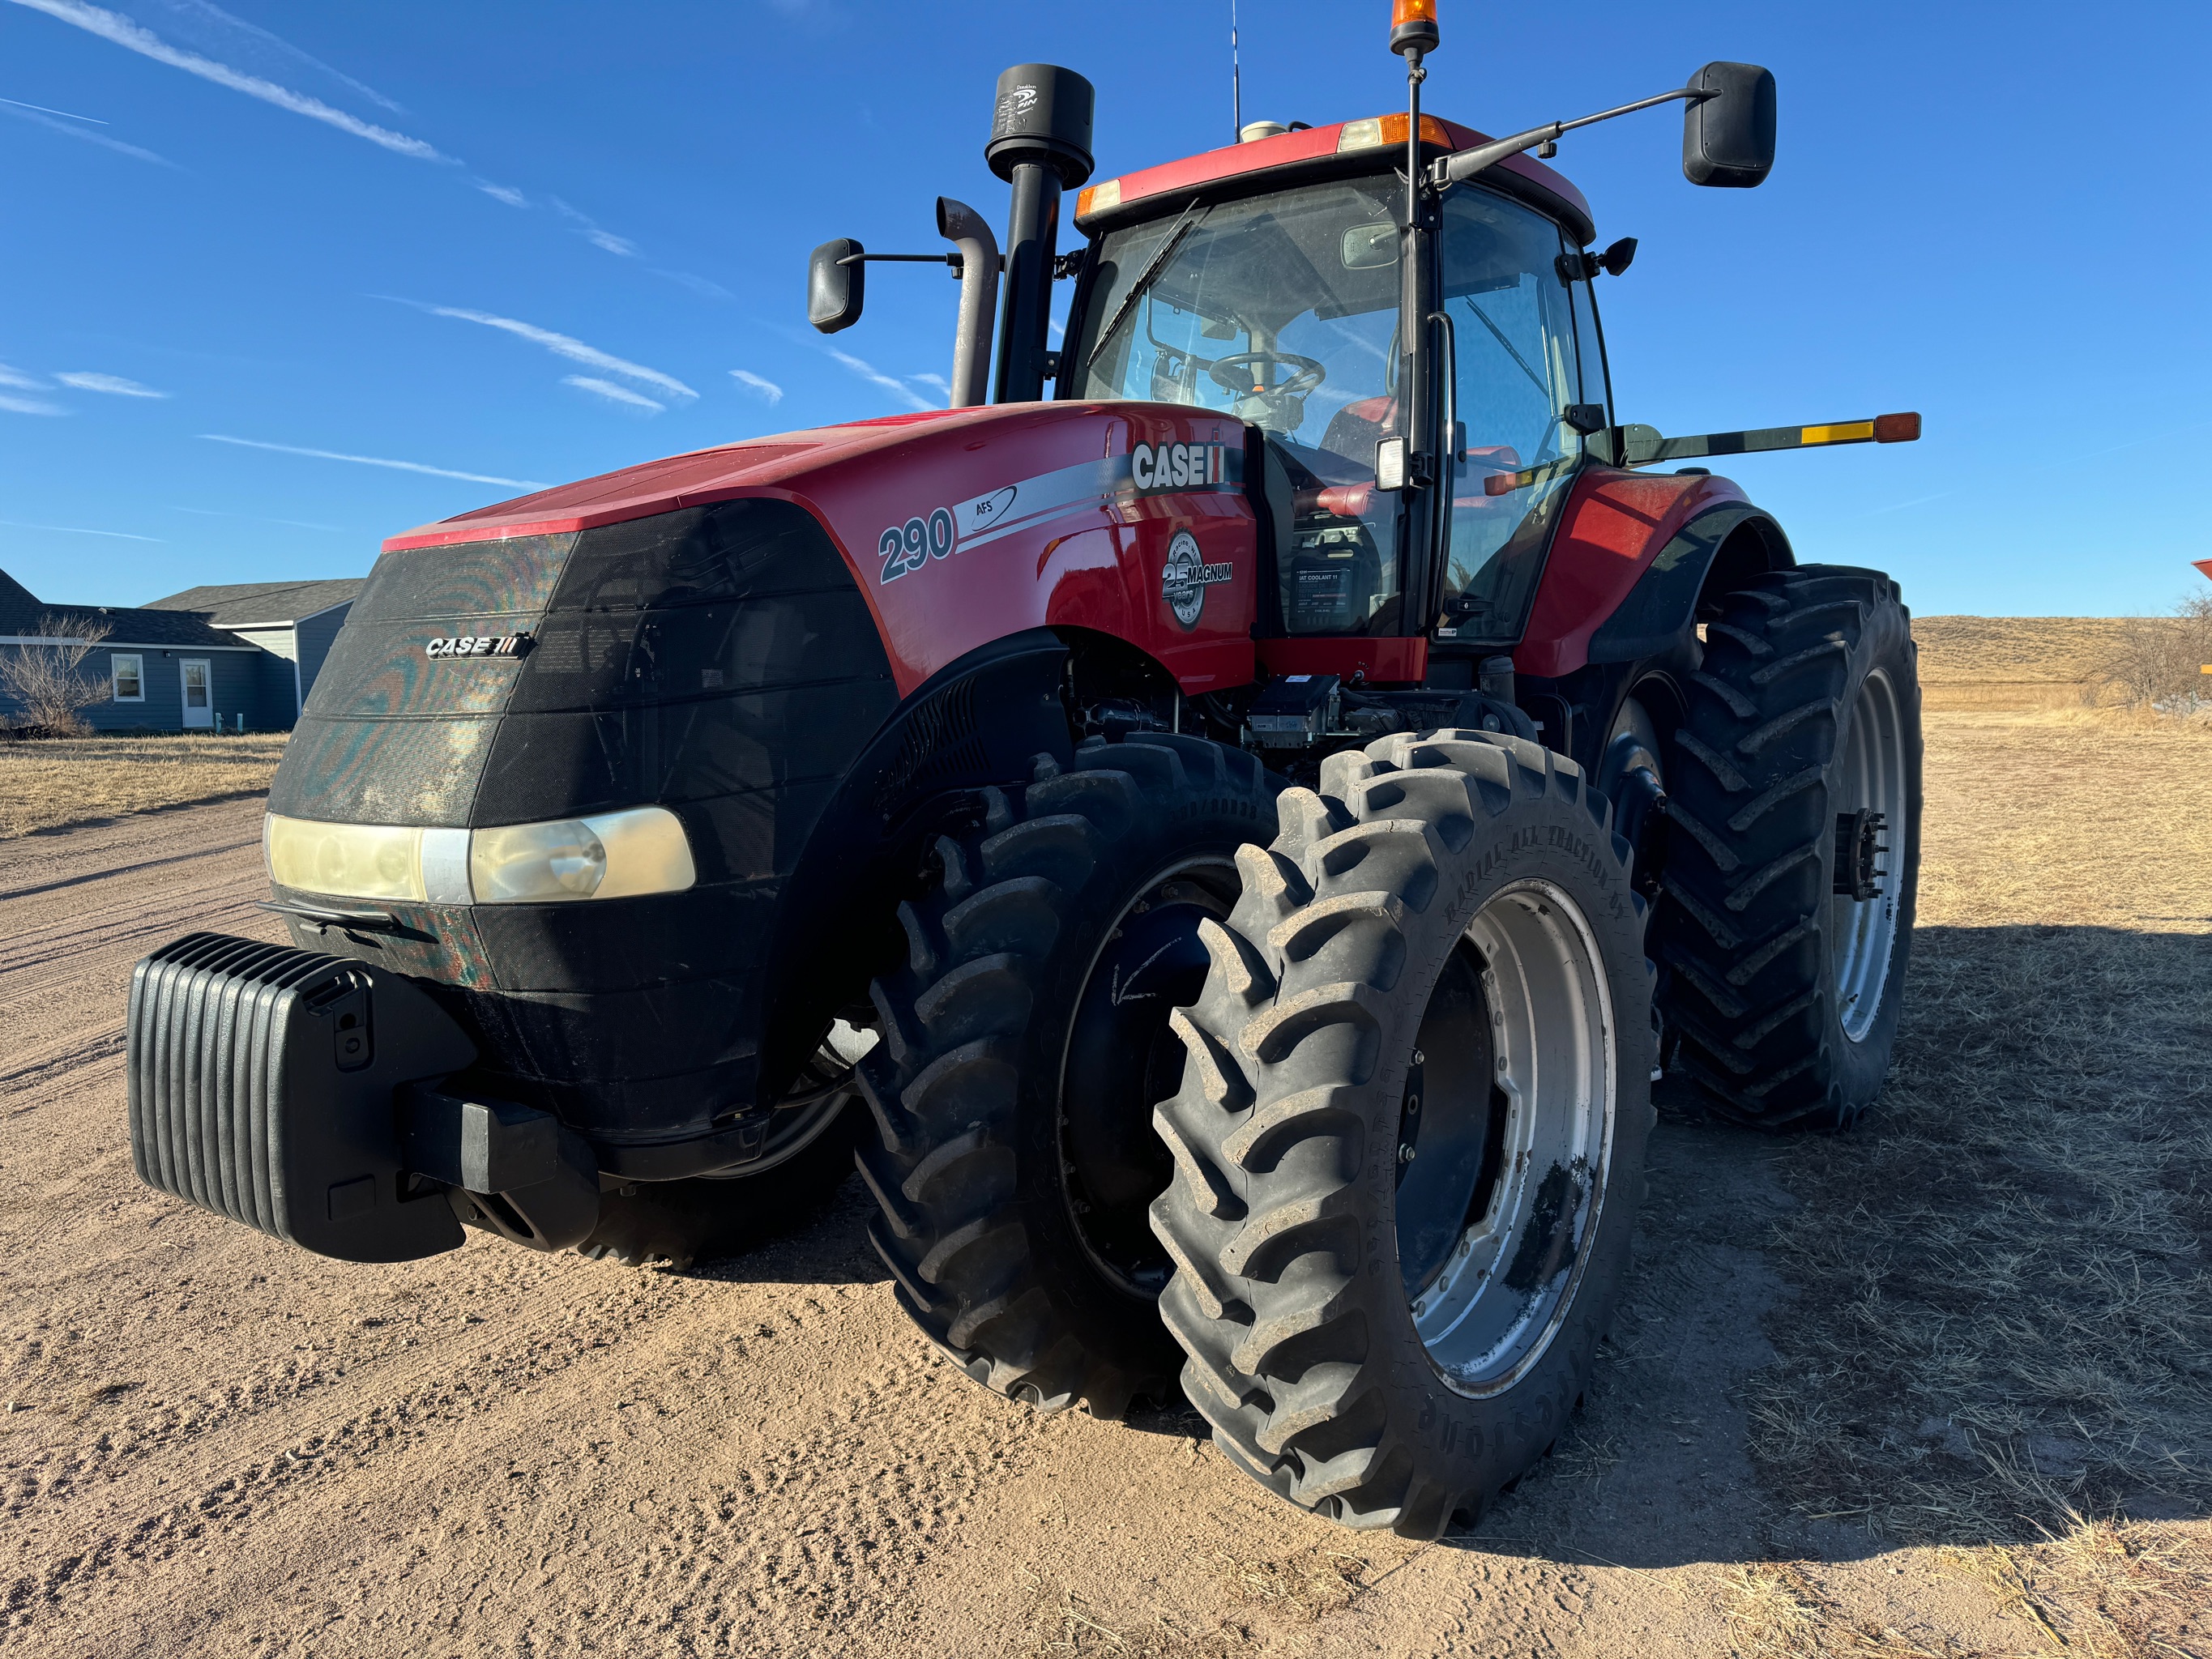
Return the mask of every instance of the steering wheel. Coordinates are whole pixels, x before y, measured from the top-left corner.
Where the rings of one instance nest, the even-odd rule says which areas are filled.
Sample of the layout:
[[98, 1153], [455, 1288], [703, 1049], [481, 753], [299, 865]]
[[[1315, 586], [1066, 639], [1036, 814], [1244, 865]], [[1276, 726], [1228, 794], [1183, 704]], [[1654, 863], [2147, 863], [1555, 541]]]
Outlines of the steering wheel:
[[[1251, 351], [1228, 356], [1213, 362], [1207, 371], [1211, 379], [1226, 391], [1241, 397], [1305, 397], [1321, 386], [1327, 375], [1326, 367], [1316, 360], [1296, 354], [1276, 351]], [[1289, 378], [1278, 385], [1260, 383], [1254, 375], [1237, 376], [1237, 369], [1276, 364], [1283, 365], [1293, 371]]]

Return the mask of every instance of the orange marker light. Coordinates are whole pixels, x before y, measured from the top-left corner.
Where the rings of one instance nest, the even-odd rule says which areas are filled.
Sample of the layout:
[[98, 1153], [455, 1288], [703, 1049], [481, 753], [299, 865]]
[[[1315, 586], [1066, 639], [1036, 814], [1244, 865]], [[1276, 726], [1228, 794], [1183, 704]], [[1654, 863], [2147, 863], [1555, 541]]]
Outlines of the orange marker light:
[[1391, 51], [1401, 54], [1415, 51], [1424, 53], [1435, 50], [1440, 40], [1435, 0], [1393, 0]]

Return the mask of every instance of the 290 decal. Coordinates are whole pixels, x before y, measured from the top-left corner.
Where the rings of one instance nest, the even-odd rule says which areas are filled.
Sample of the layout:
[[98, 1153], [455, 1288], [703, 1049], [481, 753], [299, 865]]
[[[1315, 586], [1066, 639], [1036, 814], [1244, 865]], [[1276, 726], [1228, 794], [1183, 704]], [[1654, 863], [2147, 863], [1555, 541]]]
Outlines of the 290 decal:
[[903, 525], [887, 527], [879, 537], [878, 554], [886, 560], [879, 579], [884, 584], [923, 568], [932, 558], [942, 560], [952, 553], [957, 538], [954, 517], [949, 510], [940, 507], [924, 517], [909, 518]]

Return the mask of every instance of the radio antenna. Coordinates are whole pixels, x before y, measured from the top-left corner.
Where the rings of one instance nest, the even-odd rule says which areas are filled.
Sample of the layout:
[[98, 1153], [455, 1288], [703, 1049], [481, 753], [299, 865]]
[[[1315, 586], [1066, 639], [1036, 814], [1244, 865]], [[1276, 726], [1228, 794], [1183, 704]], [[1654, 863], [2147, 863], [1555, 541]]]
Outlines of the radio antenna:
[[1232, 113], [1234, 141], [1241, 142], [1243, 125], [1241, 116], [1241, 60], [1238, 37], [1236, 0], [1231, 0], [1232, 63]]

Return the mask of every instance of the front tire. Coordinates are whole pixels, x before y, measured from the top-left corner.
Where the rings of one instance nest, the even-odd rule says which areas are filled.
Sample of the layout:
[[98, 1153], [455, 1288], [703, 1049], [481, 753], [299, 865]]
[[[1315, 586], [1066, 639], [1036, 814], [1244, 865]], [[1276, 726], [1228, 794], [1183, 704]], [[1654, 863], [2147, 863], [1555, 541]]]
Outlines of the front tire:
[[1447, 731], [1387, 738], [1324, 763], [1321, 792], [1286, 791], [1273, 846], [1241, 852], [1242, 895], [1229, 921], [1200, 930], [1213, 959], [1200, 999], [1174, 1018], [1190, 1054], [1182, 1089], [1154, 1114], [1177, 1176], [1152, 1208], [1153, 1226], [1178, 1264], [1160, 1311], [1187, 1355], [1182, 1385], [1229, 1458], [1281, 1497], [1337, 1521], [1429, 1539], [1461, 1510], [1475, 1510], [1547, 1451], [1580, 1397], [1620, 1293], [1641, 1184], [1653, 1045], [1642, 911], [1607, 804], [1570, 761], [1518, 738]]

